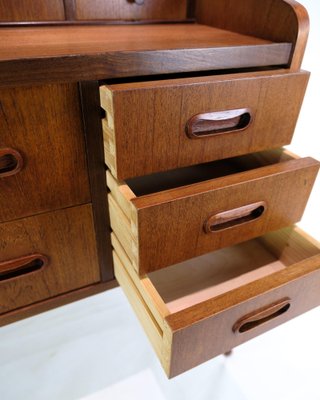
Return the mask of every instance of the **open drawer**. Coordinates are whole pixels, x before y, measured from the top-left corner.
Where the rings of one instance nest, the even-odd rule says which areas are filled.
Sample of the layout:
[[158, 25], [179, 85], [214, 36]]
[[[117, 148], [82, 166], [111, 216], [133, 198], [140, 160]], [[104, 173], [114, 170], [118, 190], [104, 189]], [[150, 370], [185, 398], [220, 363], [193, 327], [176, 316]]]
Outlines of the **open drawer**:
[[311, 158], [300, 158], [281, 149], [278, 149], [180, 169], [132, 179], [121, 182], [117, 181], [108, 170], [107, 175], [107, 183], [111, 192], [108, 196], [111, 226], [129, 257], [134, 268], [140, 275], [228, 246], [260, 236], [264, 234], [293, 224], [301, 219], [319, 167], [319, 162]]
[[100, 89], [101, 106], [107, 112], [103, 121], [105, 160], [113, 175], [119, 179], [125, 179], [240, 155], [283, 146], [290, 144], [309, 78], [309, 73], [304, 71], [292, 72], [285, 70], [216, 75], [201, 77], [104, 85]]
[[149, 274], [139, 279], [115, 235], [112, 236], [114, 251], [115, 274], [146, 332], [168, 376], [173, 377], [233, 348], [238, 345], [320, 304], [320, 245], [297, 228], [290, 227], [238, 245], [220, 250]]

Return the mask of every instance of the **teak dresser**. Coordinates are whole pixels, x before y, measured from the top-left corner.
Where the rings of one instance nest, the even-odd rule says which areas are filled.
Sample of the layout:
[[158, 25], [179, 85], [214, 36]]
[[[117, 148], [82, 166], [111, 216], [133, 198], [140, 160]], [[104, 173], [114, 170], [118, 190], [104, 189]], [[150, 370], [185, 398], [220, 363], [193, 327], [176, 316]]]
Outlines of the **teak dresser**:
[[173, 377], [266, 331], [320, 304], [320, 245], [294, 225], [302, 216], [319, 168], [319, 162], [311, 158], [300, 158], [281, 147], [291, 142], [310, 73], [300, 70], [308, 33], [308, 17], [304, 8], [293, 0], [257, 0], [63, 0], [0, 0], [0, 324], [5, 324], [115, 286], [115, 277], [128, 297], [168, 376]]

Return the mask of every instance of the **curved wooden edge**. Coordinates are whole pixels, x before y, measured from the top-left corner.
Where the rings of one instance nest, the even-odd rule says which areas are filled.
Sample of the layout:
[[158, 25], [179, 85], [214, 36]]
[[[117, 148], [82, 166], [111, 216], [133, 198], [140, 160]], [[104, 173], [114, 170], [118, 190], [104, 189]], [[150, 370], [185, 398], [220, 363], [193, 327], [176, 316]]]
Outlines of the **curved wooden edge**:
[[307, 11], [305, 7], [296, 1], [294, 0], [285, 0], [286, 2], [292, 9], [296, 18], [296, 30], [297, 30], [295, 43], [293, 44], [295, 45], [292, 51], [292, 55], [290, 69], [292, 70], [296, 70], [300, 69], [303, 59], [306, 47], [309, 34], [310, 24], [309, 16]]
[[262, 7], [260, 0], [230, 0], [226, 1], [214, 0], [198, 0], [196, 4], [195, 16], [198, 23], [206, 24], [240, 33], [254, 36], [275, 42], [290, 42], [293, 46], [290, 61], [288, 67], [292, 70], [300, 69], [307, 42], [309, 30], [309, 18], [308, 13], [304, 6], [294, 0], [264, 0]]

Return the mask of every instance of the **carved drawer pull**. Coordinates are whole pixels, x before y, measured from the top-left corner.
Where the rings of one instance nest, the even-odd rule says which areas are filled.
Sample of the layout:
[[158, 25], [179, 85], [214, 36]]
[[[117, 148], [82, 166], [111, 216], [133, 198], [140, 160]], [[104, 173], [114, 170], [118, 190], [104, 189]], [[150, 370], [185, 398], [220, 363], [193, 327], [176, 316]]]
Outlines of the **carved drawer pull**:
[[189, 138], [196, 139], [204, 138], [227, 133], [245, 130], [250, 124], [252, 119], [251, 111], [246, 108], [244, 109], [239, 109], [216, 112], [199, 114], [192, 117], [186, 124], [186, 133]]
[[216, 214], [208, 218], [204, 225], [204, 229], [206, 233], [211, 233], [219, 231], [242, 224], [248, 222], [253, 221], [261, 217], [264, 213], [267, 207], [265, 202], [262, 201], [248, 205]]
[[133, 3], [139, 5], [144, 5], [144, 0], [127, 0], [131, 3]]
[[14, 278], [21, 276], [44, 269], [49, 263], [48, 259], [45, 255], [39, 254], [31, 254], [33, 255], [24, 256], [13, 260], [5, 261], [0, 263], [0, 281], [2, 281]]
[[22, 168], [23, 166], [23, 159], [21, 155], [18, 151], [11, 148], [4, 148], [0, 149], [0, 178], [16, 175]]
[[234, 324], [233, 328], [233, 332], [238, 333], [242, 333], [247, 332], [259, 326], [280, 316], [286, 313], [289, 309], [291, 305], [291, 301], [290, 298], [284, 298], [284, 299], [265, 307], [246, 316], [242, 318]]

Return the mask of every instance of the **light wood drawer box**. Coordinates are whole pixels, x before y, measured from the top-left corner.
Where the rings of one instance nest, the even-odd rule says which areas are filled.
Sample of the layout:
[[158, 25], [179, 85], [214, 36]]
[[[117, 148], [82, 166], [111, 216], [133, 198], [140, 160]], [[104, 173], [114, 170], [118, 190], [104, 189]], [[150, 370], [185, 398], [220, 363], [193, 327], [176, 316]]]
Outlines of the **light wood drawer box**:
[[320, 246], [297, 229], [290, 227], [247, 242], [193, 259], [150, 274], [139, 280], [117, 239], [113, 234], [114, 257], [116, 278], [122, 287], [146, 332], [168, 376], [173, 377], [235, 347], [244, 342], [320, 304]]
[[133, 83], [112, 84], [100, 87], [101, 104], [106, 113], [103, 123], [106, 162], [113, 175], [119, 179], [124, 179], [235, 156], [283, 146], [290, 143], [303, 99], [309, 76], [308, 72], [290, 72], [283, 70], [258, 72]]
[[100, 281], [100, 275], [97, 257], [91, 206], [86, 205], [26, 218], [13, 222], [0, 223], [0, 314], [44, 300]]
[[54, 210], [87, 203], [91, 201], [89, 186], [84, 138], [78, 89], [77, 84], [58, 84], [27, 87], [1, 88], [0, 93], [0, 222], [13, 220], [32, 215]]
[[144, 20], [185, 20], [187, 15], [187, 0], [168, 0], [146, 1], [144, 2], [140, 0], [134, 1], [120, 0], [74, 0], [75, 20]]
[[141, 275], [191, 258], [205, 253], [260, 236], [267, 232], [279, 229], [293, 224], [301, 219], [311, 190], [319, 168], [319, 162], [311, 158], [300, 158], [281, 149], [277, 149], [253, 154], [152, 175], [119, 182], [107, 171], [107, 183], [109, 187], [109, 209], [112, 229], [119, 238], [135, 269]]

